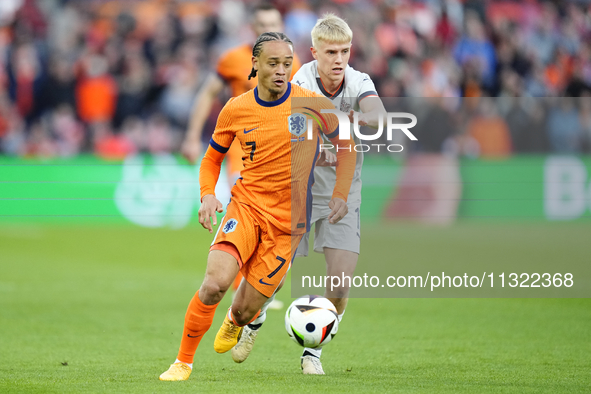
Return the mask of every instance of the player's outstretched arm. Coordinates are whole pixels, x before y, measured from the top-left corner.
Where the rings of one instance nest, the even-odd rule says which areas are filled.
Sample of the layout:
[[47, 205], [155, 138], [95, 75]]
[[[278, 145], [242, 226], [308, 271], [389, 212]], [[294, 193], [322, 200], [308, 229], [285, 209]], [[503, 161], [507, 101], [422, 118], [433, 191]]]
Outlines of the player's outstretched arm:
[[[322, 113], [324, 109], [335, 115], [326, 117], [326, 128], [321, 129], [324, 134], [329, 138], [336, 150], [336, 180], [333, 191], [332, 198], [329, 204], [331, 211], [328, 218], [330, 223], [334, 224], [341, 220], [347, 214], [348, 210], [346, 203], [355, 172], [357, 154], [354, 148], [354, 140], [350, 138], [348, 139], [339, 139], [340, 120], [338, 115], [340, 112], [336, 111], [332, 102], [322, 97], [316, 104], [317, 110]], [[342, 127], [349, 127], [345, 117], [346, 126]]]
[[202, 148], [201, 139], [203, 128], [211, 110], [215, 98], [220, 94], [224, 87], [224, 83], [222, 79], [213, 73], [207, 80], [199, 92], [194, 103], [192, 113], [186, 135], [181, 147], [181, 153], [191, 164], [195, 164], [201, 153]]
[[223, 212], [223, 206], [219, 200], [215, 197], [215, 187], [219, 178], [222, 162], [225, 156], [225, 152], [219, 152], [220, 146], [214, 147], [216, 144], [213, 139], [201, 163], [200, 169], [199, 180], [201, 188], [201, 200], [202, 204], [198, 212], [199, 223], [211, 233], [213, 232], [211, 221], [213, 217], [213, 226], [217, 225], [217, 221], [216, 212]]
[[217, 219], [214, 212], [222, 212], [223, 208], [222, 204], [215, 198], [215, 187], [219, 178], [222, 162], [235, 136], [232, 125], [232, 111], [228, 108], [232, 106], [232, 100], [231, 98], [221, 111], [212, 137], [208, 148], [201, 162], [199, 176], [199, 181], [201, 189], [201, 194], [202, 206], [199, 211], [199, 222], [212, 233], [212, 228], [210, 220], [213, 216], [213, 224], [217, 226]]
[[211, 233], [213, 233], [212, 221], [214, 226], [218, 225], [217, 224], [217, 219], [216, 212], [223, 212], [223, 206], [221, 202], [212, 194], [207, 194], [202, 199], [202, 204], [198, 212], [199, 223], [206, 229]]
[[[380, 124], [380, 114], [382, 114], [382, 119], [385, 120], [387, 114], [383, 104], [381, 100], [378, 96], [372, 96], [364, 98], [360, 101], [359, 105], [362, 113], [358, 114], [358, 122], [359, 126], [364, 126], [366, 125], [375, 129], [378, 129]], [[349, 114], [350, 123], [354, 123], [354, 115], [355, 113], [352, 109]]]
[[334, 224], [341, 220], [348, 212], [348, 208], [346, 203], [355, 171], [357, 155], [353, 147], [352, 139], [348, 140], [340, 140], [338, 136], [338, 132], [334, 132], [331, 136], [330, 140], [337, 148], [336, 180], [331, 201], [329, 203], [329, 207], [331, 211], [328, 217], [329, 223]]

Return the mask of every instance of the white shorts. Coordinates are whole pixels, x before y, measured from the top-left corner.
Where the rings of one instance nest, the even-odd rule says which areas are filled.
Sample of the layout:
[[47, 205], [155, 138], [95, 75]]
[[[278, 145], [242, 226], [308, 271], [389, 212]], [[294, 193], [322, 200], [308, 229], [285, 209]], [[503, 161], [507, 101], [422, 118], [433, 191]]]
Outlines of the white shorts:
[[[314, 251], [318, 253], [324, 253], [324, 247], [350, 251], [359, 254], [360, 248], [360, 204], [348, 204], [348, 214], [336, 224], [330, 224], [327, 218], [331, 211], [327, 204], [323, 205], [313, 204], [311, 223], [315, 225], [314, 234]], [[308, 256], [310, 231], [303, 236], [296, 253], [296, 257], [301, 256]]]

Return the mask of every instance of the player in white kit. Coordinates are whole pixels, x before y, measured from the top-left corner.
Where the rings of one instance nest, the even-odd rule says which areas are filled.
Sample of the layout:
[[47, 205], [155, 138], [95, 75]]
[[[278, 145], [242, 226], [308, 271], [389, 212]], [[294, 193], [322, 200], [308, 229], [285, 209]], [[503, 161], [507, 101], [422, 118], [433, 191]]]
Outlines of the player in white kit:
[[[379, 126], [379, 114], [386, 112], [370, 77], [348, 66], [352, 41], [352, 31], [345, 21], [332, 14], [325, 14], [316, 24], [312, 31], [312, 54], [315, 60], [302, 66], [292, 79], [292, 83], [324, 95], [331, 100], [337, 109], [348, 114], [352, 122], [354, 112], [359, 112], [358, 121], [360, 126], [367, 125], [374, 128]], [[328, 222], [330, 210], [328, 206], [336, 179], [336, 170], [334, 166], [317, 166], [314, 172], [315, 183], [312, 189], [313, 203], [311, 223], [315, 223], [314, 252], [324, 253], [327, 266], [327, 275], [352, 276], [357, 263], [360, 247], [361, 170], [363, 160], [363, 153], [358, 151], [355, 174], [347, 201], [349, 214], [335, 225]], [[259, 318], [246, 327], [239, 342], [232, 351], [234, 361], [241, 362], [248, 357], [259, 329], [265, 318], [264, 306]], [[306, 348], [301, 358], [301, 366], [304, 374], [324, 375], [320, 357], [322, 349], [310, 349]], [[339, 323], [344, 314], [348, 299], [349, 287], [343, 286], [331, 291], [327, 289], [325, 295], [337, 308]], [[304, 237], [298, 249], [297, 256], [307, 256], [309, 247], [309, 232]], [[351, 132], [356, 144], [360, 143], [355, 134]]]

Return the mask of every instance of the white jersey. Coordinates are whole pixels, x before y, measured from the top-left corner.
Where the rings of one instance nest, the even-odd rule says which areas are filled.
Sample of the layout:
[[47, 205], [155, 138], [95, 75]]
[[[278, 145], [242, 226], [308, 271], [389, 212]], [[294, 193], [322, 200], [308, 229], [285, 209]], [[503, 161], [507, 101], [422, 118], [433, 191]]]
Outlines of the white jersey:
[[[344, 80], [336, 92], [332, 95], [325, 90], [317, 70], [317, 61], [315, 60], [303, 65], [293, 77], [291, 82], [325, 96], [331, 100], [337, 109], [348, 114], [352, 110], [360, 112], [359, 102], [363, 99], [370, 96], [377, 96], [376, 88], [369, 75], [360, 72], [347, 65], [345, 71]], [[336, 167], [316, 167], [314, 173], [315, 183], [312, 189], [314, 204], [326, 204], [330, 201], [336, 181]], [[348, 203], [358, 205], [361, 201], [361, 171], [363, 160], [363, 153], [358, 151], [355, 173], [348, 198]], [[353, 133], [351, 134], [355, 140], [355, 144], [361, 143]]]

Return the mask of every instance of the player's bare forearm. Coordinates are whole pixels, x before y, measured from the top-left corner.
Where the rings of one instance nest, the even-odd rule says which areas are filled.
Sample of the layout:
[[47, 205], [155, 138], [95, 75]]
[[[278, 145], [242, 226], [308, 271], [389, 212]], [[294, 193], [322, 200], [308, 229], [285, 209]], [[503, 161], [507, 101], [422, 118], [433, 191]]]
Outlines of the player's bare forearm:
[[191, 164], [195, 164], [201, 153], [202, 149], [200, 137], [194, 139], [186, 138], [183, 142], [181, 146], [181, 153], [184, 158]]
[[214, 100], [221, 92], [224, 85], [220, 78], [213, 74], [205, 83], [199, 92], [194, 103], [191, 117], [189, 121], [189, 125], [181, 149], [182, 154], [192, 165], [196, 162], [201, 152], [201, 139], [203, 128], [211, 110]]
[[217, 219], [216, 212], [223, 212], [223, 206], [221, 202], [212, 194], [207, 195], [203, 196], [201, 206], [198, 212], [199, 223], [206, 229], [211, 233], [213, 233], [212, 221], [214, 226], [218, 225], [217, 224]]
[[205, 86], [196, 97], [185, 140], [197, 140], [201, 138], [202, 130], [211, 110], [212, 105], [216, 95], [214, 95], [215, 91], [206, 86]]
[[192, 116], [191, 117], [187, 134], [187, 138], [192, 139], [200, 139], [203, 127], [211, 111], [212, 106], [215, 99], [222, 91], [224, 87], [224, 83], [217, 75], [213, 74], [207, 80], [204, 85], [200, 90], [193, 106]]
[[382, 122], [386, 120], [386, 112], [379, 110], [373, 110], [375, 111], [360, 114], [359, 122], [360, 126], [366, 125], [371, 128], [378, 129], [380, 125], [380, 113], [382, 117]]
[[[365, 98], [359, 103], [361, 112], [357, 114], [358, 118], [358, 122], [359, 126], [368, 126], [375, 129], [378, 129], [380, 125], [380, 114], [382, 117], [382, 121], [385, 121], [387, 113], [382, 102], [380, 98], [375, 96]], [[354, 111], [350, 111], [349, 117], [351, 122], [353, 123]]]

